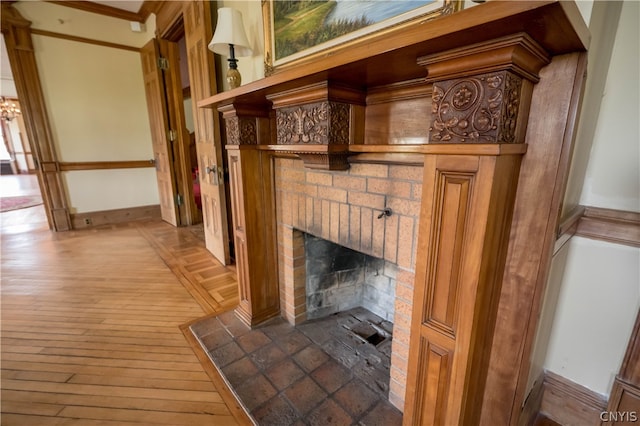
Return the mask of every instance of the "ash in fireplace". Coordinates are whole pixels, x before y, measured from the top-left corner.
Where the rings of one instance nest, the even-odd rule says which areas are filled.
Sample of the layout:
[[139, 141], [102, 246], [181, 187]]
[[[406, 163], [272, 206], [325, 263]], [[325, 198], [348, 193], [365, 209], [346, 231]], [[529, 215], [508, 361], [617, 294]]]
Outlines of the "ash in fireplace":
[[297, 328], [318, 345], [334, 359], [349, 369], [372, 389], [378, 392], [381, 396], [388, 397], [389, 386], [392, 333], [393, 324], [362, 307], [358, 307], [319, 319], [308, 321]]

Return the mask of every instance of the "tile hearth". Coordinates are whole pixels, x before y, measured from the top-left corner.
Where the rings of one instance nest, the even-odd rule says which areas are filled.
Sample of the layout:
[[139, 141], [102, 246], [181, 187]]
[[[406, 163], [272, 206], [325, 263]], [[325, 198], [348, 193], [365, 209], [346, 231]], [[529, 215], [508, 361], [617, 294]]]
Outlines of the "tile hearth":
[[402, 424], [402, 413], [388, 401], [389, 372], [392, 324], [363, 308], [356, 308], [348, 311], [309, 321], [295, 327], [279, 318], [252, 330], [240, 321], [232, 311], [197, 322], [191, 329], [246, 410], [258, 425], [377, 425], [392, 426]]

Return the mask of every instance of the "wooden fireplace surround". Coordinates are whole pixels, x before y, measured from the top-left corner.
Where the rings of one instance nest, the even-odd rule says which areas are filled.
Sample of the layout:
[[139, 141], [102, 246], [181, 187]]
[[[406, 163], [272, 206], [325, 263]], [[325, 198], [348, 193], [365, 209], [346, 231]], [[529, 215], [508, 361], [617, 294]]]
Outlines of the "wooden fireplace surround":
[[200, 101], [198, 106], [220, 110], [224, 120], [229, 161], [233, 223], [240, 298], [236, 314], [251, 326], [280, 314], [274, 191], [274, 157], [298, 156], [308, 168], [345, 171], [354, 160], [383, 163], [422, 162], [424, 166], [416, 264], [404, 412], [405, 425], [478, 424], [518, 424], [525, 395], [532, 345], [558, 225], [585, 76], [589, 33], [574, 3], [555, 1], [492, 1], [460, 12], [375, 35], [315, 60], [278, 71], [273, 75]]

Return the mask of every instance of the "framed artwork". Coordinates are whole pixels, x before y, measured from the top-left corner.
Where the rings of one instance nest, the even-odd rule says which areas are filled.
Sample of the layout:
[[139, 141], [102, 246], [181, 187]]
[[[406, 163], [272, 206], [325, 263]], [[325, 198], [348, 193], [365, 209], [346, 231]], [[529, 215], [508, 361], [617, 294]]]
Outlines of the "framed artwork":
[[417, 21], [422, 21], [453, 13], [461, 9], [463, 5], [463, 0], [262, 0], [265, 47], [265, 76], [270, 75], [285, 67], [309, 60], [337, 49], [341, 49], [379, 33], [412, 24]]

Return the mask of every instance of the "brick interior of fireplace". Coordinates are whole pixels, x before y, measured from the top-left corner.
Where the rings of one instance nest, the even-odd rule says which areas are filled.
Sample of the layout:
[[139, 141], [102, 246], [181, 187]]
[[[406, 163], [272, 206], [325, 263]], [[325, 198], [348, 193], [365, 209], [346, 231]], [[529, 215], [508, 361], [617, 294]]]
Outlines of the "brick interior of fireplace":
[[[279, 157], [274, 161], [276, 206], [278, 270], [281, 316], [293, 325], [303, 324], [308, 320], [355, 306], [362, 306], [393, 324], [393, 338], [391, 343], [389, 401], [401, 410], [404, 402], [409, 350], [409, 334], [413, 301], [417, 239], [422, 194], [423, 168], [421, 164], [387, 164], [352, 161], [348, 171], [324, 171], [305, 168], [301, 160]], [[349, 249], [356, 252], [355, 257], [367, 256], [362, 269], [351, 268], [352, 259], [339, 255], [333, 263], [338, 269], [330, 280], [340, 284], [331, 290], [323, 288], [328, 284], [313, 275], [327, 275], [320, 264], [320, 273], [306, 254], [305, 234], [336, 244], [340, 249], [323, 247], [320, 251]], [[353, 276], [369, 276], [362, 284], [344, 285]], [[307, 294], [308, 281], [318, 281], [320, 288], [315, 293]], [[350, 293], [362, 293], [362, 298], [345, 297]], [[390, 209], [391, 215], [380, 215], [386, 209]], [[320, 302], [319, 292], [326, 296]], [[372, 303], [375, 298], [381, 303]]]
[[363, 307], [389, 322], [393, 323], [395, 298], [395, 277], [398, 270], [393, 263], [356, 251], [315, 236], [305, 233], [304, 240], [306, 279], [307, 319], [314, 319], [358, 307]]

